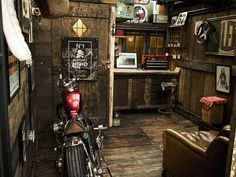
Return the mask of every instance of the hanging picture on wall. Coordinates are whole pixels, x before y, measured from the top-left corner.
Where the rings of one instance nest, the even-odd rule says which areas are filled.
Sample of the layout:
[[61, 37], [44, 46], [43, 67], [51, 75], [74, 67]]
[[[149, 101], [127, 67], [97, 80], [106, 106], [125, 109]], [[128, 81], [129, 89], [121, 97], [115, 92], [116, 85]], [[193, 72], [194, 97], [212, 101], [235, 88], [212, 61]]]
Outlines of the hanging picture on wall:
[[22, 0], [22, 31], [26, 33], [29, 33], [30, 31], [30, 25], [31, 17], [30, 19], [31, 11], [30, 13], [31, 8], [31, 4], [30, 0]]
[[216, 90], [221, 92], [230, 93], [230, 82], [231, 72], [231, 68], [230, 66], [222, 65], [216, 65]]
[[218, 18], [208, 19], [208, 21], [210, 25], [210, 29], [209, 34], [207, 40], [206, 50], [206, 54], [218, 55], [231, 56], [235, 56], [236, 38], [236, 17], [235, 15], [233, 16], [229, 16]]
[[135, 53], [120, 53], [118, 59], [117, 57], [116, 65], [117, 63], [117, 68], [137, 68], [137, 54]]
[[9, 76], [9, 88], [10, 100], [12, 100], [15, 95], [16, 95], [20, 88], [20, 71], [19, 62], [17, 58], [9, 51], [11, 50], [8, 50], [8, 60]]
[[97, 80], [97, 76], [98, 54], [98, 39], [96, 38], [83, 38], [63, 37], [61, 43], [61, 51], [62, 67], [64, 71], [64, 77], [69, 77], [70, 79], [71, 75], [75, 76], [77, 80], [91, 80], [89, 81]]

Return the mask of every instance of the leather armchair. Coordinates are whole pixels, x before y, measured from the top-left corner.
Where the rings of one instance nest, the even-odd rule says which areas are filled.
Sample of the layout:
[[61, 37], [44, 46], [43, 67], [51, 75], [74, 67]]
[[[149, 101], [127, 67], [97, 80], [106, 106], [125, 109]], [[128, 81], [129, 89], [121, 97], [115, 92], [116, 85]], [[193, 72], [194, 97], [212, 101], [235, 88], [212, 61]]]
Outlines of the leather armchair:
[[211, 132], [203, 131], [188, 133], [184, 132], [180, 133], [170, 129], [165, 130], [163, 133], [163, 176], [174, 177], [224, 177], [225, 175], [226, 162], [227, 158], [227, 153], [229, 140], [230, 128], [229, 126], [225, 126], [221, 132], [209, 131]]

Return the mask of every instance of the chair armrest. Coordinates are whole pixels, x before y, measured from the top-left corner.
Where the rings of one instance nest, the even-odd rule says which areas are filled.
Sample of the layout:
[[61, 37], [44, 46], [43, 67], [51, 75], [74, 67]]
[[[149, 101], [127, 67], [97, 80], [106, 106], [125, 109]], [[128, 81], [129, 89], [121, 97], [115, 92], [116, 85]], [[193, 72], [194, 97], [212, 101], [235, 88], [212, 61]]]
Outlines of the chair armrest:
[[[189, 140], [185, 137], [175, 131], [170, 129], [167, 129], [163, 131], [163, 146], [164, 150], [163, 148], [164, 152], [167, 144], [166, 143], [166, 142], [168, 138], [168, 136], [172, 138], [177, 140], [177, 142], [181, 144], [191, 151], [194, 151], [192, 152], [196, 153], [201, 156], [204, 157], [206, 156], [206, 151], [202, 148], [198, 146], [191, 141]], [[174, 147], [175, 146], [171, 147], [174, 148]]]
[[228, 148], [229, 140], [230, 139], [224, 136], [217, 136], [211, 143], [207, 149], [206, 152], [206, 156], [209, 158], [214, 158], [215, 156], [215, 154], [220, 154], [224, 156], [226, 156]]

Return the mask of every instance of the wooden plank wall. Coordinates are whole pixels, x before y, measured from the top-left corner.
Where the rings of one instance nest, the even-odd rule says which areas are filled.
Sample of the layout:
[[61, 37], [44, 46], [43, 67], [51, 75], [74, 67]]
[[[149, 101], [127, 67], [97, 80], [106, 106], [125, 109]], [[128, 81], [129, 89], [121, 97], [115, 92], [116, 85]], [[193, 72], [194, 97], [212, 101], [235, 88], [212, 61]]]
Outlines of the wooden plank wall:
[[[20, 90], [9, 104], [8, 106], [9, 118], [9, 127], [10, 141], [12, 168], [12, 172], [15, 177], [22, 177], [20, 176], [28, 177], [32, 175], [32, 170], [34, 150], [34, 144], [28, 140], [28, 136], [29, 130], [36, 129], [35, 121], [36, 119], [36, 111], [35, 113], [36, 107], [35, 102], [36, 100], [31, 97], [35, 93], [33, 89], [30, 96], [29, 85], [28, 68], [23, 61], [21, 63], [20, 80]], [[23, 147], [25, 147], [25, 157], [26, 161], [24, 161], [23, 152]], [[25, 140], [23, 140], [23, 130], [25, 133]], [[24, 123], [24, 128], [23, 126]]]
[[[88, 29], [81, 37], [85, 37], [98, 38], [99, 43], [98, 72], [98, 80], [93, 82], [83, 81], [79, 81], [80, 88], [82, 92], [82, 109], [84, 114], [92, 118], [95, 123], [100, 123], [107, 124], [108, 102], [108, 98], [109, 76], [108, 70], [104, 70], [104, 66], [101, 61], [109, 61], [108, 49], [109, 51], [109, 30], [110, 10], [110, 6], [106, 4], [79, 3], [73, 3], [71, 2], [68, 16], [57, 19], [52, 20], [52, 64], [55, 71], [57, 67], [60, 68], [61, 62], [61, 37], [79, 37], [73, 30], [73, 26], [80, 18]], [[58, 96], [58, 89], [55, 83], [57, 82], [58, 78], [58, 73], [53, 73], [53, 94], [54, 100], [53, 104], [54, 106], [60, 102], [60, 96]]]
[[[204, 96], [217, 96], [222, 97], [227, 99], [228, 101], [225, 107], [224, 122], [229, 124], [232, 107], [232, 97], [234, 93], [227, 94], [216, 92], [215, 87], [215, 64], [235, 65], [236, 63], [233, 57], [227, 56], [205, 55], [205, 50], [206, 44], [198, 44], [195, 39], [194, 32], [195, 22], [199, 20], [206, 20], [209, 18], [223, 16], [231, 15], [236, 13], [236, 9], [200, 14], [188, 14], [188, 18], [185, 25], [187, 26], [188, 30], [185, 36], [187, 43], [186, 47], [183, 51], [182, 56], [186, 56], [183, 59], [185, 63], [181, 63], [181, 61], [177, 62], [177, 65], [181, 67], [181, 71], [179, 79], [179, 84], [177, 98], [177, 106], [193, 114], [197, 117], [201, 117], [201, 106], [199, 102], [200, 98]], [[232, 81], [231, 89], [235, 86], [235, 80]]]
[[36, 92], [37, 98], [37, 108], [38, 120], [39, 124], [38, 125], [38, 129], [39, 133], [48, 129], [52, 124], [53, 119], [52, 118], [53, 110], [55, 113], [55, 108], [53, 108], [52, 100], [53, 96], [52, 91], [52, 81], [51, 68], [52, 64], [51, 55], [51, 21], [50, 19], [42, 18], [41, 20], [41, 24], [35, 31], [35, 47], [36, 69], [36, 73], [35, 71], [37, 94]]
[[170, 76], [162, 77], [161, 75], [153, 76], [148, 75], [146, 76], [139, 76], [137, 75], [133, 76], [129, 75], [121, 76], [117, 75], [116, 77], [115, 75], [114, 86], [114, 109], [117, 110], [138, 109], [155, 108], [162, 107], [167, 103], [167, 99], [166, 92], [162, 90], [161, 86], [161, 82], [169, 82], [172, 80], [170, 79], [177, 80], [173, 77], [175, 76]]
[[61, 37], [79, 37], [73, 30], [73, 26], [80, 18], [86, 26], [87, 30], [81, 37], [99, 38], [99, 50], [98, 73], [98, 81], [80, 81], [79, 83], [82, 94], [82, 109], [84, 114], [94, 119], [94, 122], [103, 123], [107, 123], [108, 104], [108, 98], [109, 76], [108, 70], [105, 70], [102, 61], [109, 61], [109, 35], [110, 5], [106, 4], [99, 4], [76, 2], [70, 2], [69, 12], [68, 15], [58, 18], [42, 18], [41, 23], [35, 34], [36, 38], [36, 82], [37, 88], [38, 108], [39, 128], [39, 132], [46, 130], [48, 130], [52, 122], [57, 119], [56, 110], [56, 106], [61, 100], [60, 90], [57, 85], [57, 82], [59, 78], [59, 70], [61, 67]]

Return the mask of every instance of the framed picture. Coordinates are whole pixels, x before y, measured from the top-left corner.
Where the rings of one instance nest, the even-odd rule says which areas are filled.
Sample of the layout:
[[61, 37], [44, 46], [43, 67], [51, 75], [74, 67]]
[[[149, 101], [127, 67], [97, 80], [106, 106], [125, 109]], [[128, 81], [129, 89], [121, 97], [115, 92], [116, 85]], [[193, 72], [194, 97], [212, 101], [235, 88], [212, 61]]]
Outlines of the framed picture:
[[98, 55], [99, 48], [98, 44], [99, 44], [98, 38], [87, 38], [67, 37], [63, 37], [61, 40], [61, 58], [63, 70], [64, 70], [63, 77], [69, 77], [69, 79], [72, 73], [75, 76], [77, 80], [83, 80], [96, 81], [98, 76], [98, 61], [99, 53]]
[[8, 61], [9, 77], [9, 87], [10, 101], [12, 100], [15, 95], [16, 95], [20, 88], [20, 71], [19, 62], [17, 58], [9, 51], [8, 52]]
[[216, 55], [231, 56], [235, 56], [235, 52], [236, 40], [235, 41], [236, 35], [236, 30], [235, 26], [236, 22], [236, 15], [231, 15], [227, 16], [219, 17], [207, 19], [209, 23], [210, 27], [210, 29], [206, 43], [206, 50], [205, 54]]
[[137, 68], [137, 54], [135, 53], [120, 53], [119, 58], [118, 56], [116, 63], [117, 61], [117, 68]]
[[31, 17], [30, 19], [31, 11], [30, 13], [31, 7], [31, 1], [27, 0], [22, 0], [22, 31], [26, 33], [29, 33], [30, 31], [30, 25]]
[[216, 90], [222, 92], [226, 93], [230, 93], [230, 84], [231, 70], [231, 66], [227, 65], [216, 65]]

